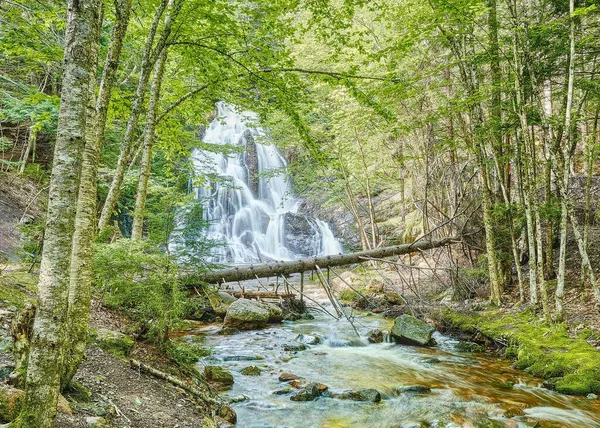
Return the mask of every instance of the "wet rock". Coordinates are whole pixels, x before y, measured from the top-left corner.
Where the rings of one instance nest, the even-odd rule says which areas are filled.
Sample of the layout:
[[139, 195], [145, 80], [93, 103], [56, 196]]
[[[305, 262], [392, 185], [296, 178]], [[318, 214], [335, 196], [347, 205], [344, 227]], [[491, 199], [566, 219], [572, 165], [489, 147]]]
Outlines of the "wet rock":
[[394, 324], [390, 333], [397, 343], [412, 345], [427, 346], [432, 344], [432, 335], [435, 330], [433, 327], [423, 321], [419, 320], [408, 314], [404, 314], [395, 319]]
[[278, 380], [282, 382], [287, 382], [295, 380], [301, 379], [300, 377], [294, 374], [285, 372], [286, 373], [282, 373], [279, 377]]
[[241, 396], [232, 397], [228, 397], [227, 400], [230, 403], [238, 403], [247, 401], [250, 398], [244, 395], [239, 395]]
[[441, 362], [441, 360], [437, 358], [429, 358], [431, 359], [426, 359], [421, 361], [421, 363], [426, 364], [437, 364]]
[[426, 386], [420, 385], [413, 385], [411, 386], [396, 387], [392, 390], [397, 394], [405, 393], [422, 394], [426, 394], [431, 392], [431, 388]]
[[333, 398], [354, 400], [355, 401], [362, 401], [377, 402], [381, 401], [381, 394], [376, 389], [368, 388], [369, 389], [364, 389], [348, 391], [338, 394], [332, 395]]
[[283, 217], [285, 234], [284, 235], [284, 245], [295, 254], [302, 257], [308, 257], [313, 256], [315, 243], [320, 237], [320, 231], [318, 225], [312, 217], [298, 213], [286, 212]]
[[224, 316], [232, 303], [238, 299], [225, 292], [220, 291], [218, 292], [208, 294], [209, 301], [212, 308], [216, 314], [220, 316]]
[[297, 336], [295, 340], [298, 342], [305, 344], [312, 345], [316, 345], [322, 343], [322, 339], [318, 336], [315, 336], [301, 334]]
[[232, 303], [228, 309], [224, 321], [224, 327], [228, 329], [246, 330], [250, 330], [263, 327], [267, 324], [270, 316], [269, 311], [256, 303], [247, 299], [241, 298]]
[[95, 331], [90, 333], [96, 344], [105, 351], [110, 353], [119, 357], [128, 357], [135, 343], [131, 337], [119, 332], [102, 328], [100, 328]]
[[591, 393], [586, 396], [587, 399], [594, 400], [598, 399], [598, 395], [594, 394], [595, 393]]
[[371, 343], [382, 343], [384, 338], [383, 332], [381, 330], [377, 329], [372, 329], [374, 330], [370, 330], [367, 334], [367, 340]]
[[290, 397], [290, 400], [295, 401], [312, 401], [319, 397], [320, 397], [328, 393], [328, 388], [326, 385], [318, 383], [310, 383], [303, 388], [294, 395]]
[[217, 416], [232, 424], [236, 424], [237, 420], [237, 415], [234, 409], [230, 406], [226, 404], [220, 407], [217, 413]]
[[286, 351], [294, 352], [303, 351], [307, 349], [306, 345], [302, 343], [288, 343], [282, 345], [283, 350]]
[[226, 368], [218, 366], [205, 366], [204, 371], [204, 376], [207, 381], [212, 383], [216, 383], [227, 386], [232, 385], [234, 382], [233, 377], [230, 371]]
[[269, 317], [268, 321], [273, 323], [277, 322], [281, 322], [284, 318], [283, 312], [282, 308], [277, 305], [271, 303], [265, 302], [258, 302], [257, 300], [256, 304], [269, 312]]
[[467, 341], [460, 341], [455, 345], [455, 349], [458, 351], [463, 352], [483, 352], [484, 348], [480, 345], [476, 343]]
[[291, 387], [287, 387], [282, 389], [274, 391], [273, 392], [274, 395], [286, 395], [292, 392], [293, 391]]
[[547, 389], [551, 390], [555, 390], [556, 388], [557, 381], [558, 381], [562, 378], [550, 378], [552, 379], [547, 379], [542, 382], [542, 386]]
[[256, 366], [249, 366], [242, 369], [240, 373], [247, 376], [259, 376], [261, 373], [262, 372], [260, 368]]
[[263, 358], [259, 356], [252, 356], [243, 355], [239, 356], [225, 356], [222, 360], [226, 362], [235, 361], [251, 361], [262, 360]]

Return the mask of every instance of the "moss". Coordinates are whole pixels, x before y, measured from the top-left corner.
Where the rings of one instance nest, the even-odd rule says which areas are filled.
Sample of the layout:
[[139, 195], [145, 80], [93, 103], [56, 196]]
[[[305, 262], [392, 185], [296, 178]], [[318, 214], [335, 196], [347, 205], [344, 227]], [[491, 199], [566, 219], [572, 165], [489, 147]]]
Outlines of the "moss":
[[8, 273], [0, 273], [0, 300], [6, 302], [6, 306], [14, 306], [20, 309], [24, 307], [27, 302], [35, 302], [35, 300], [37, 289], [38, 277], [37, 275], [19, 271], [12, 271]]
[[3, 387], [0, 390], [0, 422], [5, 423], [14, 420], [18, 415], [22, 407], [24, 399], [24, 395], [22, 391], [13, 388]]
[[106, 329], [97, 329], [99, 330], [90, 329], [89, 335], [91, 340], [97, 344], [102, 349], [116, 357], [121, 358], [128, 358], [135, 343], [135, 341], [130, 337], [122, 333]]
[[446, 308], [441, 315], [441, 321], [450, 328], [473, 334], [479, 333], [493, 340], [500, 340], [509, 344], [505, 351], [505, 356], [514, 360], [516, 368], [526, 370], [533, 375], [546, 379], [561, 378], [556, 383], [556, 390], [561, 393], [582, 395], [600, 392], [600, 353], [581, 337], [589, 337], [588, 332], [570, 338], [565, 324], [548, 324], [542, 321], [532, 311], [524, 311], [516, 313], [507, 313], [498, 309], [467, 313], [459, 313]]
[[182, 342], [180, 343], [170, 343], [166, 350], [166, 354], [176, 363], [183, 366], [194, 365], [200, 358], [211, 355], [211, 351], [208, 349], [202, 348], [199, 344]]

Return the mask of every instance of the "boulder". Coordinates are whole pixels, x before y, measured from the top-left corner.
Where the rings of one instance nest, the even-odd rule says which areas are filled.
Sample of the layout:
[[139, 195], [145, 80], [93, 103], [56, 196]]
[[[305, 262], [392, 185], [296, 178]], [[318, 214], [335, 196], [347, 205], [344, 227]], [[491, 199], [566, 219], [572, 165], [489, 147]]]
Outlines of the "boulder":
[[397, 343], [412, 345], [427, 346], [432, 344], [432, 335], [435, 330], [433, 327], [426, 323], [417, 319], [410, 315], [404, 314], [395, 319], [394, 324], [390, 333]]
[[236, 301], [237, 299], [226, 292], [218, 291], [219, 292], [209, 293], [208, 296], [210, 304], [215, 313], [220, 316], [224, 316], [232, 303]]
[[290, 400], [295, 401], [312, 401], [319, 397], [324, 395], [328, 393], [328, 388], [326, 385], [318, 383], [310, 383], [300, 390], [297, 393], [290, 397]]
[[381, 394], [376, 389], [368, 388], [369, 389], [364, 389], [347, 391], [342, 393], [333, 395], [334, 398], [343, 399], [347, 399], [357, 401], [362, 401], [377, 402], [381, 401]]
[[282, 308], [277, 305], [272, 303], [264, 302], [257, 301], [256, 304], [262, 308], [267, 310], [269, 313], [269, 322], [280, 322], [283, 320], [284, 316]]
[[255, 366], [247, 366], [241, 370], [241, 374], [248, 376], [258, 376], [261, 374], [261, 370], [259, 367]]
[[207, 382], [216, 383], [227, 386], [232, 385], [234, 381], [233, 377], [230, 371], [226, 368], [218, 366], [204, 366], [204, 376]]
[[263, 327], [268, 323], [270, 314], [268, 310], [262, 307], [256, 302], [247, 299], [241, 298], [232, 303], [227, 310], [224, 322], [224, 327], [229, 329], [250, 330]]

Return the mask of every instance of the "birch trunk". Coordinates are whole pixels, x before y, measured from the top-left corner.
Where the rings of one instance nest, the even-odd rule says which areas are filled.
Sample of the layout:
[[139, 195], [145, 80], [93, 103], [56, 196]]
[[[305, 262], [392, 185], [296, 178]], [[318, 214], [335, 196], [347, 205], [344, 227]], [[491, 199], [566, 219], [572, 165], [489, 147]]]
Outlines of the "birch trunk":
[[54, 423], [59, 392], [66, 318], [68, 303], [68, 292], [71, 250], [85, 136], [90, 81], [96, 67], [100, 30], [100, 14], [102, 3], [98, 0], [69, 0], [68, 5], [63, 82], [52, 173], [50, 182], [47, 220], [38, 287], [38, 306], [35, 318], [27, 370], [24, 405], [21, 414], [10, 426], [21, 427], [52, 428]]
[[155, 67], [153, 80], [151, 86], [151, 91], [146, 122], [146, 127], [144, 135], [143, 152], [141, 160], [140, 169], [132, 229], [131, 240], [138, 240], [142, 239], [143, 229], [143, 214], [145, 207], [149, 179], [151, 166], [152, 152], [156, 127], [156, 122], [158, 110], [158, 104], [160, 97], [160, 92], [167, 54], [166, 48], [161, 55]]
[[[120, 192], [126, 169], [133, 151], [132, 146], [139, 117], [143, 107], [147, 86], [153, 64], [157, 57], [153, 56], [153, 52], [159, 52], [163, 49], [170, 34], [170, 26], [165, 25], [160, 39], [155, 49], [153, 50], [154, 41], [162, 15], [166, 8], [172, 6], [174, 0], [161, 0], [161, 1], [155, 13], [151, 27], [148, 33], [144, 50], [140, 72], [132, 107], [121, 145], [118, 161], [108, 193], [102, 209], [97, 229], [101, 230], [108, 227], [112, 216], [114, 207], [120, 195]], [[168, 15], [164, 23], [170, 22]]]
[[[83, 358], [87, 342], [92, 280], [92, 245], [96, 230], [97, 190], [98, 161], [104, 137], [108, 109], [117, 71], [124, 38], [129, 23], [132, 0], [124, 0], [119, 4], [115, 4], [116, 21], [112, 33], [111, 41], [105, 63], [97, 99], [90, 104], [80, 186], [78, 199], [72, 250], [69, 292], [68, 326], [69, 334], [65, 346], [65, 358], [61, 383], [63, 388], [69, 384]], [[95, 85], [91, 85], [91, 98], [95, 93]]]

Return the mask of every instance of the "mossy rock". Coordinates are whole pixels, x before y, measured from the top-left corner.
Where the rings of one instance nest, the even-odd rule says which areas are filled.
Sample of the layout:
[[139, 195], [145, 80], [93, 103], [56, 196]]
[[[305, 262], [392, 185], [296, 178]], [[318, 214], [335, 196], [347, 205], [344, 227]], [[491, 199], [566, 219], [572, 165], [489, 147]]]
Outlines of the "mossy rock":
[[425, 346], [433, 344], [432, 335], [435, 330], [433, 327], [423, 321], [419, 320], [412, 316], [407, 314], [405, 314], [398, 317], [394, 320], [394, 324], [391, 330], [390, 334], [398, 343], [403, 344]]
[[230, 371], [226, 368], [218, 366], [205, 366], [204, 371], [204, 376], [207, 382], [216, 383], [227, 386], [232, 385], [234, 381], [233, 377]]
[[23, 391], [14, 388], [6, 387], [0, 387], [0, 422], [5, 423], [10, 422], [17, 417], [22, 407], [24, 400], [24, 395]]
[[220, 316], [224, 316], [232, 303], [238, 299], [227, 293], [222, 291], [207, 294], [211, 306], [215, 313]]
[[244, 368], [243, 368], [240, 373], [247, 376], [259, 376], [261, 373], [262, 372], [260, 368], [256, 366], [248, 366]]
[[135, 341], [130, 337], [122, 333], [107, 329], [101, 328], [94, 331], [90, 331], [90, 335], [93, 341], [102, 349], [111, 354], [120, 358], [125, 358], [129, 357], [135, 343]]

